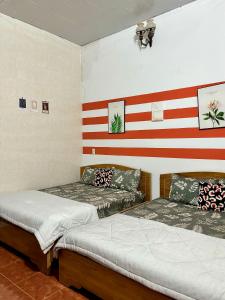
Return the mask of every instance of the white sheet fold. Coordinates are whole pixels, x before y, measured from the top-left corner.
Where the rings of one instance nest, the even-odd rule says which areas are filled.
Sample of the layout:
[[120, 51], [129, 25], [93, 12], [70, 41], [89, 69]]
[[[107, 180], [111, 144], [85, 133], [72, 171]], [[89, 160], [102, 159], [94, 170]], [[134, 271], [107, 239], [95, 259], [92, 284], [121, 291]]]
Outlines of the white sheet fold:
[[44, 253], [48, 251], [56, 240], [60, 237], [69, 229], [75, 226], [89, 223], [98, 219], [96, 207], [88, 204], [75, 201], [37, 191], [21, 191], [23, 192], [7, 193], [0, 193], [0, 217], [34, 234], [39, 242], [40, 246]]

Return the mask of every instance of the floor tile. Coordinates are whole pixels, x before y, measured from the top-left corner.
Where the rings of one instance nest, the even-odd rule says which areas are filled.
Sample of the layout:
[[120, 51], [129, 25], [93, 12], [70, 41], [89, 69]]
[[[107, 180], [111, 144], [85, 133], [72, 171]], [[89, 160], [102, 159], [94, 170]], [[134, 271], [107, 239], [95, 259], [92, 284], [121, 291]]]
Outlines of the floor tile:
[[11, 253], [5, 249], [1, 247], [0, 248], [0, 255], [1, 267], [5, 266], [13, 262], [18, 261], [21, 259], [19, 258], [15, 255]]
[[33, 271], [29, 266], [28, 267], [24, 261], [16, 260], [18, 261], [13, 262], [10, 264], [3, 267], [0, 267], [0, 274], [2, 274], [14, 283], [17, 283], [23, 280], [26, 280], [37, 272]]
[[30, 296], [23, 292], [13, 284], [6, 278], [1, 275], [0, 276], [0, 300], [30, 300], [32, 299]]
[[67, 288], [64, 288], [54, 293], [50, 296], [45, 299], [48, 300], [79, 300], [87, 300], [89, 299], [79, 294], [74, 292], [71, 290]]
[[57, 282], [53, 280], [49, 277], [44, 275], [44, 274], [38, 272], [28, 279], [20, 282], [16, 284], [21, 288], [21, 289], [25, 291], [35, 299], [40, 300], [44, 299], [49, 296], [58, 291], [62, 288], [61, 287]]

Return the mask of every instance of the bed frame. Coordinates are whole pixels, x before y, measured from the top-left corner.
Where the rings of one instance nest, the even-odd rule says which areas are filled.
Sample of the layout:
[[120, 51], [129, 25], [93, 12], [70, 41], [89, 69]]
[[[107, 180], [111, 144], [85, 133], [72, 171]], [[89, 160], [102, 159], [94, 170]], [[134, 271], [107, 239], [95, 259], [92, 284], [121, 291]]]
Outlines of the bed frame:
[[[27, 257], [33, 263], [38, 267], [40, 271], [48, 275], [50, 272], [53, 259], [53, 251], [51, 248], [48, 253], [44, 254], [40, 247], [40, 246], [35, 236], [31, 233], [5, 220], [0, 217], [0, 241], [5, 244], [13, 248], [21, 253]], [[139, 189], [145, 194], [145, 200], [151, 200], [151, 177], [149, 173], [145, 172], [141, 172], [141, 176], [140, 185]], [[112, 164], [103, 164], [101, 165], [94, 165], [89, 167], [114, 167], [123, 170], [128, 170], [133, 169], [128, 167]], [[80, 174], [82, 175], [85, 167], [80, 167]]]
[[[84, 288], [101, 298], [107, 300], [144, 300], [148, 299], [155, 300], [168, 300], [173, 298], [171, 298], [144, 286], [137, 282], [114, 271], [96, 262], [89, 258], [77, 253], [62, 248], [59, 252], [59, 279], [61, 283], [68, 287], [73, 286], [79, 289]], [[221, 178], [225, 178], [225, 173], [213, 172], [189, 172], [185, 173], [176, 173], [184, 177], [205, 178], [213, 178], [217, 179]], [[160, 177], [160, 197], [165, 198], [169, 197], [171, 178], [172, 174], [162, 174]]]

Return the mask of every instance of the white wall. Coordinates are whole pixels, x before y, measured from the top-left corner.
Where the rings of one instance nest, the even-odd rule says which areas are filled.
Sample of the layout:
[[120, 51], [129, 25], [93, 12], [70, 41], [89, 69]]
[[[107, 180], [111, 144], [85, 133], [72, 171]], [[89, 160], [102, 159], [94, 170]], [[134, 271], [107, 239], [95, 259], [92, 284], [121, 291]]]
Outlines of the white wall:
[[[80, 47], [48, 33], [16, 20], [0, 14], [0, 109], [1, 113], [0, 122], [0, 191], [9, 191], [27, 189], [34, 189], [72, 182], [79, 178], [80, 154], [80, 91], [81, 77], [80, 72], [81, 66]], [[22, 96], [28, 100], [28, 107], [30, 100], [38, 100], [38, 113], [31, 112], [29, 108], [22, 110], [18, 108], [18, 99]], [[50, 111], [49, 115], [41, 113], [41, 100], [50, 101]]]
[[[86, 46], [82, 50], [83, 102], [88, 102], [129, 96], [179, 88], [221, 81], [225, 81], [225, 0], [200, 0], [155, 18], [157, 26], [152, 48], [140, 50], [134, 41], [135, 26]], [[193, 159], [176, 159], [158, 158], [94, 155], [83, 155], [82, 165], [104, 162], [112, 162], [135, 167], [140, 167], [153, 173], [153, 197], [158, 196], [159, 186], [159, 173], [194, 170], [204, 170], [225, 171], [225, 161]], [[225, 149], [225, 141], [223, 137], [219, 144]], [[109, 142], [105, 139], [101, 145], [106, 147]], [[199, 139], [199, 149], [202, 143]], [[85, 146], [87, 141], [82, 141]]]

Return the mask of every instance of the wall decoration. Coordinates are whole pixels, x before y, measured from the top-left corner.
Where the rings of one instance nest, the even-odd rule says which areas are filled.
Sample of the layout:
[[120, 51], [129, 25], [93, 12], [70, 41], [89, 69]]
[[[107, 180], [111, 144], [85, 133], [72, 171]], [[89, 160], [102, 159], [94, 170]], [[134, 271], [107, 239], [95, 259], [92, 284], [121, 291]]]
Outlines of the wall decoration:
[[108, 104], [108, 132], [113, 134], [124, 133], [125, 131], [125, 116], [124, 118], [125, 112], [125, 102], [123, 101], [119, 101], [115, 102], [112, 102]]
[[34, 112], [38, 112], [38, 105], [37, 101], [33, 100], [31, 102], [31, 111]]
[[162, 105], [159, 103], [153, 103], [151, 104], [152, 118], [152, 122], [163, 121], [164, 119], [164, 114]]
[[201, 129], [205, 129], [218, 128], [225, 127], [225, 84], [218, 84], [220, 85], [209, 86], [211, 87], [202, 88], [198, 90], [198, 99], [199, 119], [199, 128]]
[[47, 101], [42, 101], [42, 113], [50, 114], [49, 113], [49, 102]]
[[19, 107], [24, 109], [25, 107], [26, 109], [26, 99], [24, 99], [23, 97], [19, 99]]

